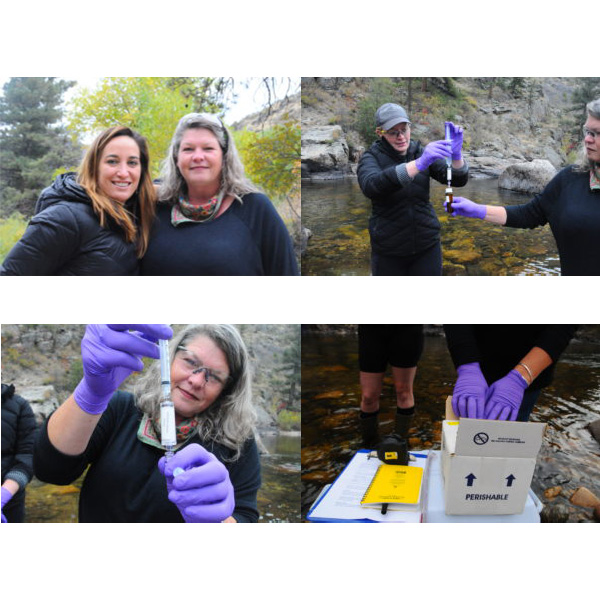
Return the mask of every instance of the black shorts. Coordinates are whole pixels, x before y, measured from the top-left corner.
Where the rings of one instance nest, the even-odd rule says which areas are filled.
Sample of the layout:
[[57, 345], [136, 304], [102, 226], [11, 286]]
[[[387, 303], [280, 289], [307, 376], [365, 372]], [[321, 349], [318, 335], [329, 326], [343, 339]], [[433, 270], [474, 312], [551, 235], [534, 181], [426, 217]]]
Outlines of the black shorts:
[[374, 373], [385, 373], [388, 364], [394, 367], [405, 368], [416, 367], [422, 353], [424, 341], [423, 334], [423, 325], [358, 325], [359, 351], [359, 364], [361, 372]]

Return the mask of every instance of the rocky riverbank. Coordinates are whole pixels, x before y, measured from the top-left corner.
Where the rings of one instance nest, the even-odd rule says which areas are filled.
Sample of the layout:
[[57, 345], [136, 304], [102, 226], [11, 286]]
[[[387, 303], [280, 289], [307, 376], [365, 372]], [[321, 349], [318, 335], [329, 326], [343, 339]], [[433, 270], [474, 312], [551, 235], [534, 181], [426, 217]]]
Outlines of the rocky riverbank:
[[[80, 342], [85, 330], [85, 325], [1, 325], [2, 347], [2, 382], [15, 384], [16, 392], [29, 401], [39, 423], [44, 419], [67, 398], [82, 377]], [[300, 431], [300, 328], [296, 325], [237, 325], [248, 347], [253, 375], [254, 398], [259, 420], [258, 425], [260, 432], [267, 435], [283, 431]], [[132, 375], [123, 389], [130, 389], [136, 375]], [[173, 325], [175, 330], [183, 326]]]
[[[410, 92], [412, 137], [426, 143], [443, 137], [443, 121], [450, 119], [465, 129], [464, 155], [473, 178], [500, 178], [511, 167], [518, 164], [534, 178], [547, 180], [551, 169], [557, 170], [568, 162], [567, 152], [571, 149], [569, 141], [572, 125], [566, 114], [579, 81], [575, 78], [528, 78], [526, 90], [518, 93], [497, 87], [491, 98], [489, 90], [484, 89], [481, 78], [456, 78], [454, 82], [458, 98], [445, 96], [433, 85], [427, 93]], [[302, 78], [302, 178], [314, 180], [331, 179], [355, 175], [358, 161], [370, 143], [360, 131], [361, 105], [373, 92], [373, 81], [365, 78]], [[380, 100], [396, 102], [405, 106], [409, 104], [407, 82], [397, 78], [393, 96]], [[508, 180], [503, 187], [512, 183]]]

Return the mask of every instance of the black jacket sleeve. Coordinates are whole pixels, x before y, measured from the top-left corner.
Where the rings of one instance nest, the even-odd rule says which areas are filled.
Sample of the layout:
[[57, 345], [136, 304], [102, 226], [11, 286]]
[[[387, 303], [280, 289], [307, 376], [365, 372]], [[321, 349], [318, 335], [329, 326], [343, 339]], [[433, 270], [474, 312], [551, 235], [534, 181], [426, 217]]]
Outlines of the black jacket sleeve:
[[67, 204], [54, 204], [33, 217], [20, 241], [14, 246], [7, 256], [0, 270], [0, 275], [19, 275], [23, 276], [46, 275], [52, 275], [58, 271], [62, 265], [68, 262], [77, 251], [81, 244], [80, 229], [75, 215]]
[[35, 437], [37, 428], [34, 414], [28, 402], [22, 398], [18, 397], [18, 411], [16, 422], [16, 429], [17, 433], [15, 446], [13, 449], [13, 460], [8, 472], [4, 475], [4, 479], [11, 479], [17, 482], [22, 490], [27, 485], [33, 476], [33, 450]]
[[449, 351], [451, 355], [455, 368], [467, 363], [480, 362], [481, 357], [474, 333], [473, 325], [443, 325]]
[[261, 485], [260, 462], [257, 446], [254, 439], [249, 439], [245, 444], [240, 459], [230, 467], [229, 471], [231, 481], [235, 491], [235, 506], [233, 517], [239, 522], [257, 522], [259, 515], [257, 507], [257, 492]]

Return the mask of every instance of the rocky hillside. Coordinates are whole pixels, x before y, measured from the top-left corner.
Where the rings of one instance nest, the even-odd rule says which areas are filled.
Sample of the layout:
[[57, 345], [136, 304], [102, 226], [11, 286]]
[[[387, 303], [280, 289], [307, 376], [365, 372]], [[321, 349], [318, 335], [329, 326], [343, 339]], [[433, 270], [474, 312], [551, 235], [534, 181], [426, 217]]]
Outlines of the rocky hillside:
[[[526, 78], [516, 84], [507, 77], [490, 88], [490, 78], [457, 78], [452, 80], [452, 90], [448, 90], [443, 78], [429, 78], [424, 89], [422, 78], [412, 78], [409, 89], [409, 78], [388, 79], [384, 90], [382, 79], [358, 78], [302, 78], [302, 160], [304, 177], [318, 178], [354, 174], [360, 154], [370, 145], [363, 132], [361, 106], [370, 101], [378, 105], [391, 101], [407, 107], [412, 123], [412, 137], [426, 143], [443, 137], [444, 120], [451, 120], [465, 128], [464, 151], [474, 177], [497, 177], [511, 164], [541, 159], [548, 161], [555, 168], [563, 167], [574, 143], [572, 104], [573, 93], [583, 82], [577, 78]], [[376, 127], [372, 110], [372, 131]]]
[[233, 129], [247, 129], [253, 131], [257, 131], [269, 128], [287, 121], [300, 122], [301, 109], [300, 96], [300, 92], [291, 96], [276, 101], [261, 111], [248, 116], [232, 125]]
[[[80, 353], [80, 342], [85, 330], [85, 325], [1, 325], [2, 383], [15, 384], [16, 392], [30, 402], [39, 420], [48, 416], [73, 390], [81, 378], [82, 372]], [[238, 325], [249, 351], [254, 372], [254, 396], [259, 415], [259, 429], [263, 432], [280, 429], [300, 429], [300, 328], [296, 325]], [[172, 325], [176, 331], [183, 326]]]

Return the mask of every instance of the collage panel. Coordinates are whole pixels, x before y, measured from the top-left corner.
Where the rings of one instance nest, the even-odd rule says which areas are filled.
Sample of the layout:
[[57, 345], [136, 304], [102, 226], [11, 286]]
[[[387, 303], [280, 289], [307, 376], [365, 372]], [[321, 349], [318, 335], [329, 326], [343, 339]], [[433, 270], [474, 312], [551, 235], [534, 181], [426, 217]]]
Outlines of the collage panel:
[[302, 261], [302, 274], [308, 276], [348, 275], [515, 276], [600, 275], [600, 170], [600, 78], [590, 77], [303, 77], [302, 82], [302, 222], [308, 239]]
[[300, 77], [82, 77], [71, 79], [48, 77], [0, 77], [0, 276], [299, 276], [301, 242], [300, 185]]
[[9, 325], [2, 324], [2, 523], [220, 523], [296, 523], [300, 521], [300, 325]]
[[596, 325], [302, 325], [302, 517], [304, 522], [435, 523], [589, 523], [600, 520], [599, 458], [600, 454], [600, 327]]

